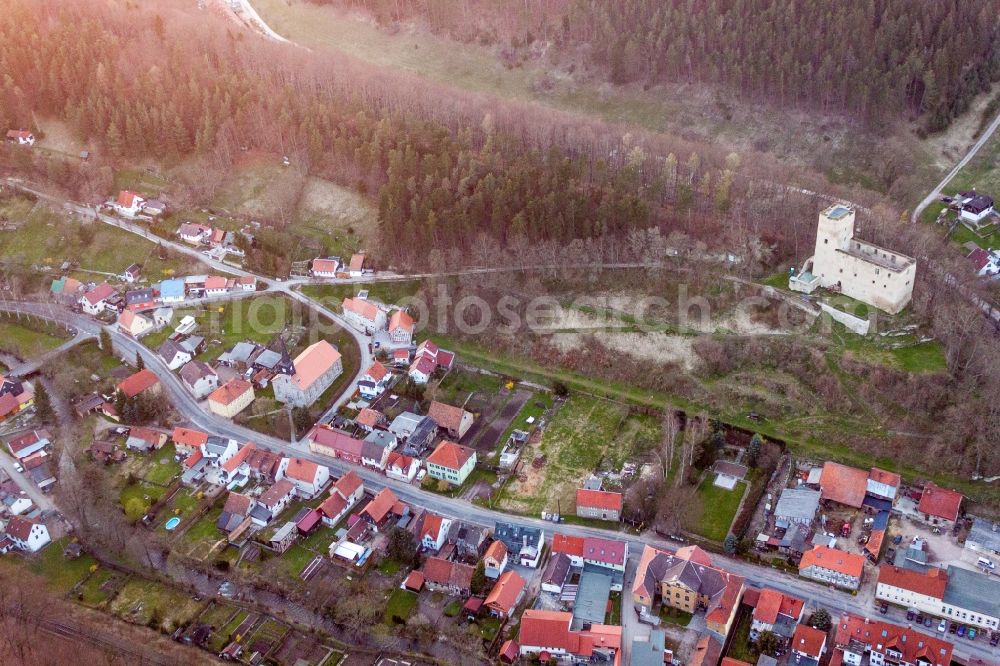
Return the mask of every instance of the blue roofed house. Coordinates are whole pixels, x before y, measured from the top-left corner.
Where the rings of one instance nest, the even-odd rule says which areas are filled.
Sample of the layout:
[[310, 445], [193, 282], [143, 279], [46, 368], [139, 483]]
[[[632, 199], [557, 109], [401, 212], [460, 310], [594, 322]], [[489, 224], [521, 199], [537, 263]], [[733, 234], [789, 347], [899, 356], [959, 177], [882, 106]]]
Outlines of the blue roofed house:
[[159, 287], [160, 301], [165, 304], [180, 303], [184, 301], [185, 297], [185, 283], [183, 279], [168, 279], [161, 281]]

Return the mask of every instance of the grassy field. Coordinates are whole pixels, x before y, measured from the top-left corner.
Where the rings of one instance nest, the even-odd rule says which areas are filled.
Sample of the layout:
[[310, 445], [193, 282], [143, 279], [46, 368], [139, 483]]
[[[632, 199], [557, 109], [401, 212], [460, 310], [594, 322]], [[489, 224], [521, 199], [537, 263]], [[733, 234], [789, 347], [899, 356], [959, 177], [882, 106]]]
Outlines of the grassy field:
[[195, 272], [201, 264], [188, 256], [174, 253], [137, 236], [108, 225], [95, 222], [81, 222], [74, 218], [67, 219], [43, 206], [31, 206], [30, 202], [15, 198], [0, 203], [0, 217], [24, 221], [17, 230], [0, 233], [0, 261], [18, 265], [48, 267], [56, 270], [65, 260], [74, 264], [73, 275], [84, 281], [101, 281], [104, 276], [86, 271], [121, 273], [130, 263], [137, 263], [143, 268], [143, 277], [150, 281], [157, 281], [169, 275]]
[[[588, 476], [599, 468], [618, 469], [634, 450], [653, 440], [654, 433], [649, 422], [629, 415], [626, 408], [619, 404], [575, 394], [561, 405], [544, 431], [538, 446], [528, 446], [522, 456], [523, 465], [520, 476], [508, 484], [500, 501], [501, 507], [528, 514], [536, 514], [543, 510], [555, 512], [559, 508], [566, 513], [573, 513], [576, 490]], [[545, 456], [545, 462], [539, 470], [532, 467], [532, 459], [539, 455]]]
[[77, 590], [78, 596], [78, 601], [84, 605], [95, 608], [103, 605], [111, 598], [111, 594], [107, 590], [107, 588], [114, 585], [114, 580], [118, 574], [111, 570], [103, 568], [99, 568], [86, 579]]
[[359, 285], [353, 284], [341, 284], [307, 285], [301, 288], [302, 293], [318, 301], [326, 307], [338, 313], [342, 311], [341, 304], [344, 298], [355, 297], [360, 290], [367, 290], [369, 294], [369, 299], [389, 305], [397, 304], [404, 299], [416, 295], [423, 283], [418, 280], [406, 280], [404, 281], [383, 281]]
[[161, 449], [148, 455], [148, 464], [143, 476], [144, 480], [149, 483], [165, 486], [181, 474], [182, 470], [180, 463], [174, 460], [175, 452], [174, 443], [170, 442]]
[[65, 329], [50, 324], [44, 321], [32, 320], [30, 325], [17, 324], [18, 320], [14, 317], [0, 316], [0, 349], [24, 360], [33, 359], [58, 346], [70, 338]]
[[69, 542], [69, 538], [65, 537], [51, 543], [29, 562], [32, 572], [44, 578], [48, 587], [52, 590], [61, 593], [66, 593], [78, 582], [88, 575], [90, 567], [97, 562], [87, 553], [76, 559], [67, 559], [63, 554], [63, 550]]
[[154, 626], [166, 632], [172, 632], [175, 628], [191, 621], [201, 609], [201, 604], [184, 594], [156, 582], [138, 578], [131, 578], [125, 585], [110, 605], [111, 612], [126, 621], [140, 625]]
[[702, 510], [697, 517], [697, 521], [685, 525], [685, 529], [691, 532], [721, 543], [727, 535], [746, 488], [746, 482], [739, 481], [733, 491], [717, 487], [713, 482], [716, 475], [709, 473], [699, 486], [697, 492], [699, 498], [701, 502]]
[[404, 623], [414, 613], [418, 601], [418, 597], [415, 593], [397, 588], [393, 590], [387, 602], [383, 616], [383, 622], [387, 624], [400, 623]]
[[164, 495], [166, 487], [140, 482], [126, 486], [121, 490], [119, 501], [128, 519], [132, 522], [139, 520], [148, 511], [150, 507]]

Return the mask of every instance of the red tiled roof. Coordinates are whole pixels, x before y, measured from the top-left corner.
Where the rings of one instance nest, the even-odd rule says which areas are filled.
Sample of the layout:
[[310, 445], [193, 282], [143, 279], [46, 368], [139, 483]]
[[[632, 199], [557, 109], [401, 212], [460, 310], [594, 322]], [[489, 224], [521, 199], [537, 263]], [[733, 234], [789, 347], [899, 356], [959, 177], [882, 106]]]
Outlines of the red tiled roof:
[[349, 266], [350, 271], [362, 271], [365, 260], [365, 253], [357, 253], [352, 255]]
[[333, 494], [329, 496], [319, 505], [318, 510], [328, 518], [333, 519], [341, 515], [344, 510], [349, 506], [347, 502], [340, 494]]
[[298, 389], [306, 390], [318, 379], [335, 365], [341, 358], [340, 352], [325, 340], [321, 340], [304, 349], [294, 360], [295, 373], [291, 379]]
[[275, 483], [265, 492], [260, 497], [259, 502], [268, 507], [273, 507], [282, 499], [286, 497], [292, 493], [294, 489], [294, 485], [286, 479], [281, 479]]
[[576, 490], [576, 503], [578, 507], [582, 507], [603, 510], [610, 510], [621, 511], [623, 504], [623, 497], [621, 493], [598, 490], [593, 490], [581, 488]]
[[385, 366], [376, 360], [366, 371], [366, 375], [376, 382], [379, 382], [386, 377], [389, 373]]
[[131, 207], [137, 198], [141, 200], [143, 198], [138, 194], [128, 190], [123, 190], [118, 193], [117, 203], [122, 206], [127, 207]]
[[208, 276], [205, 282], [205, 290], [217, 290], [226, 288], [228, 284], [228, 278], [221, 276]]
[[385, 488], [378, 493], [364, 509], [363, 513], [367, 514], [375, 523], [381, 523], [392, 509], [397, 500], [395, 495], [389, 488]]
[[443, 522], [442, 516], [432, 513], [425, 513], [419, 537], [422, 541], [425, 537], [429, 537], [436, 542], [439, 537]]
[[102, 301], [112, 296], [116, 293], [115, 289], [107, 283], [102, 283], [84, 294], [84, 298], [92, 305], [96, 305]]
[[594, 561], [615, 565], [624, 565], [625, 561], [627, 544], [623, 541], [592, 537], [584, 538], [583, 555], [584, 559]]
[[176, 426], [172, 434], [172, 439], [175, 443], [192, 447], [198, 447], [207, 442], [208, 435], [200, 431]]
[[847, 645], [853, 640], [872, 647], [883, 646], [879, 651], [883, 653], [886, 648], [895, 649], [902, 654], [901, 663], [917, 663], [918, 658], [936, 666], [950, 666], [954, 645], [947, 641], [911, 628], [848, 614], [843, 614], [837, 622], [834, 643], [838, 645]]
[[312, 261], [312, 269], [314, 273], [335, 273], [338, 267], [338, 263], [335, 259], [317, 258]]
[[425, 354], [415, 358], [410, 367], [408, 372], [413, 372], [415, 371], [428, 376], [432, 374], [437, 367], [435, 360]]
[[796, 628], [790, 645], [791, 649], [798, 652], [815, 658], [819, 658], [826, 641], [827, 634], [820, 630], [804, 624], [799, 624]]
[[340, 432], [324, 424], [320, 424], [313, 428], [308, 437], [313, 442], [321, 446], [331, 448], [342, 453], [354, 456], [360, 456], [362, 451], [363, 441], [350, 436], [345, 433]]
[[465, 410], [461, 408], [436, 401], [433, 401], [429, 407], [427, 415], [441, 427], [457, 432], [460, 428]]
[[378, 313], [378, 307], [373, 303], [364, 299], [352, 298], [345, 298], [342, 303], [342, 307], [344, 311], [349, 311], [354, 313], [369, 321], [373, 322], [377, 319]]
[[230, 380], [214, 391], [208, 397], [208, 401], [223, 405], [228, 405], [238, 399], [249, 391], [252, 391], [252, 384], [238, 377]]
[[34, 430], [26, 432], [8, 441], [8, 445], [12, 452], [16, 455], [21, 451], [37, 443], [43, 439], [50, 440], [50, 435], [45, 429], [40, 430]]
[[830, 500], [849, 507], [858, 508], [862, 506], [866, 492], [869, 473], [859, 469], [828, 461], [824, 465], [820, 479], [821, 497], [825, 500]]
[[349, 497], [357, 491], [363, 484], [362, 479], [353, 471], [348, 471], [334, 484], [331, 490], [331, 494], [336, 491], [345, 497]]
[[726, 657], [721, 661], [720, 666], [753, 666], [747, 662], [739, 660], [730, 657]]
[[131, 398], [136, 396], [148, 389], [159, 384], [159, 380], [152, 371], [147, 368], [139, 371], [123, 380], [118, 386], [118, 389], [122, 391], [126, 397]]
[[441, 585], [449, 585], [463, 589], [469, 589], [474, 571], [474, 566], [453, 562], [437, 557], [428, 557], [422, 568], [426, 581]]
[[760, 591], [753, 616], [756, 621], [772, 625], [777, 621], [779, 614], [796, 619], [800, 617], [805, 601], [770, 588], [765, 588]]
[[875, 482], [880, 483], [897, 488], [901, 485], [901, 477], [899, 474], [890, 472], [877, 468], [872, 468], [869, 475], [869, 479]]
[[191, 455], [186, 458], [183, 463], [184, 467], [189, 469], [194, 467], [203, 457], [202, 452], [200, 448], [196, 448]]
[[990, 256], [988, 252], [982, 248], [976, 248], [966, 256], [973, 264], [977, 272], [983, 269], [990, 261]]
[[250, 443], [247, 443], [222, 465], [222, 469], [228, 473], [231, 473], [240, 467], [239, 466], [245, 462], [248, 456], [252, 454], [256, 448], [254, 444]]
[[562, 553], [573, 556], [583, 557], [584, 542], [584, 538], [558, 533], [554, 533], [552, 537], [552, 544], [551, 549], [553, 553]]
[[879, 567], [878, 583], [911, 591], [938, 599], [943, 599], [948, 580], [947, 572], [935, 567], [929, 568], [927, 572], [923, 573], [893, 566], [887, 564]]
[[920, 513], [954, 522], [958, 517], [963, 497], [959, 492], [939, 487], [929, 481], [925, 486], [917, 508]]
[[9, 139], [26, 139], [32, 136], [32, 132], [28, 130], [21, 130], [11, 129], [7, 131], [6, 136]]
[[364, 425], [369, 427], [373, 427], [381, 421], [382, 415], [379, 411], [366, 407], [361, 410], [355, 420], [358, 425]]
[[442, 441], [427, 459], [427, 464], [434, 464], [449, 469], [460, 470], [476, 452], [473, 449], [459, 445], [449, 441]]
[[304, 482], [311, 483], [315, 481], [319, 467], [318, 463], [298, 458], [290, 458], [288, 462], [284, 473], [286, 477]]
[[416, 591], [420, 591], [424, 587], [425, 578], [424, 574], [418, 570], [412, 570], [404, 581], [404, 586], [408, 589]]
[[677, 557], [691, 562], [705, 566], [714, 566], [708, 553], [698, 546], [692, 545], [680, 549], [675, 552]]
[[484, 558], [490, 558], [495, 560], [498, 562], [502, 562], [508, 553], [506, 545], [500, 539], [492, 542], [485, 552], [484, 554]]
[[513, 571], [507, 571], [500, 576], [497, 582], [485, 600], [484, 605], [506, 616], [512, 612], [525, 586], [525, 581], [520, 575]]
[[402, 310], [396, 310], [391, 315], [388, 326], [388, 331], [391, 333], [400, 328], [410, 333], [412, 333], [414, 329], [415, 323], [412, 317], [406, 312]]
[[864, 565], [864, 558], [859, 555], [824, 546], [815, 546], [814, 548], [804, 553], [799, 565], [799, 572], [811, 566], [815, 566], [857, 578], [861, 577]]
[[32, 520], [19, 516], [12, 516], [6, 527], [6, 531], [10, 536], [23, 542], [29, 538], [32, 527], [37, 524]]

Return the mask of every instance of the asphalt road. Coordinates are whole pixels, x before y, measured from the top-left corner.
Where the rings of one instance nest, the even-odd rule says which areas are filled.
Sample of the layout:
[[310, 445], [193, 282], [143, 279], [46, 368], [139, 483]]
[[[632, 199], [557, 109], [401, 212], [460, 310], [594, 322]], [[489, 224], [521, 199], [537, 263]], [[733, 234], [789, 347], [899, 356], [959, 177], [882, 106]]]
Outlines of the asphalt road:
[[[146, 367], [154, 370], [160, 378], [166, 395], [177, 410], [187, 418], [191, 425], [211, 433], [243, 441], [252, 441], [257, 445], [287, 456], [295, 456], [326, 465], [337, 475], [352, 470], [362, 478], [367, 488], [375, 492], [387, 486], [403, 501], [428, 510], [479, 525], [492, 527], [497, 520], [512, 521], [541, 528], [550, 534], [554, 530], [571, 535], [621, 539], [629, 542], [632, 572], [645, 544], [673, 550], [683, 545], [654, 535], [626, 535], [616, 531], [594, 527], [564, 524], [557, 526], [537, 518], [517, 517], [459, 500], [424, 491], [418, 487], [390, 479], [371, 470], [347, 464], [342, 461], [310, 452], [304, 441], [293, 444], [251, 430], [206, 411], [184, 387], [177, 376], [168, 370], [163, 360], [136, 340], [117, 331], [115, 326], [107, 326], [115, 348], [123, 357], [133, 358], [137, 352], [143, 357]], [[769, 587], [798, 596], [812, 605], [824, 606], [836, 614], [847, 612], [872, 616], [874, 610], [868, 598], [861, 596], [855, 597], [774, 569], [716, 555], [714, 560], [731, 571], [745, 577], [750, 584]], [[57, 321], [68, 326], [97, 335], [103, 325], [89, 317], [53, 308], [50, 304], [0, 302], [0, 310], [27, 313]], [[956, 642], [956, 655], [984, 659], [987, 664], [999, 663], [996, 652], [984, 640]]]

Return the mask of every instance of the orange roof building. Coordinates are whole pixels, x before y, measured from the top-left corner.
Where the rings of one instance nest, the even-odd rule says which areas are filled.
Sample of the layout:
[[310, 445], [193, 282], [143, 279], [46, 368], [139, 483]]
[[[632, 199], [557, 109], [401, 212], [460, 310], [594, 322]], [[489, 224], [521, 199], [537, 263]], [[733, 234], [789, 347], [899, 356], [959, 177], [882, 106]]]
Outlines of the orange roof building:
[[491, 615], [503, 618], [509, 617], [523, 596], [526, 584], [523, 578], [517, 573], [513, 571], [507, 571], [501, 575], [483, 603], [490, 611]]
[[255, 398], [253, 384], [239, 377], [235, 377], [227, 382], [208, 395], [208, 407], [214, 413], [227, 418], [233, 418], [252, 403]]
[[801, 576], [821, 582], [855, 590], [859, 588], [863, 575], [865, 559], [860, 555], [824, 546], [817, 546], [804, 553], [799, 565], [799, 572]]
[[151, 370], [145, 368], [128, 377], [118, 384], [118, 389], [128, 398], [133, 398], [140, 394], [148, 391], [151, 395], [158, 395], [162, 389], [158, 378]]
[[798, 654], [818, 660], [825, 653], [827, 633], [804, 624], [801, 624], [796, 627], [790, 646], [791, 650]]
[[459, 485], [463, 483], [475, 467], [477, 460], [476, 450], [448, 441], [442, 441], [426, 460], [426, 464], [429, 476], [439, 480], [444, 480], [454, 485]]
[[576, 490], [576, 515], [580, 517], [614, 521], [620, 520], [623, 503], [623, 494], [616, 492], [581, 488]]
[[339, 377], [343, 370], [341, 353], [326, 340], [321, 340], [304, 349], [294, 360], [295, 373], [291, 375], [280, 374], [274, 378], [272, 383], [277, 401], [299, 407], [305, 407], [313, 404], [328, 387]]
[[957, 521], [960, 513], [963, 496], [959, 493], [953, 490], [942, 488], [929, 481], [924, 487], [917, 509], [929, 522], [936, 524], [940, 522], [947, 523], [953, 523]]
[[569, 612], [527, 609], [522, 616], [518, 641], [521, 656], [537, 656], [544, 662], [553, 657], [573, 657], [588, 661], [592, 656], [600, 654], [606, 661], [614, 661], [621, 648], [622, 628], [618, 626], [600, 625], [591, 625], [589, 630], [570, 630], [573, 615]]
[[821, 499], [834, 502], [853, 508], [862, 508], [865, 497], [869, 478], [869, 472], [829, 461], [824, 464], [820, 480]]

